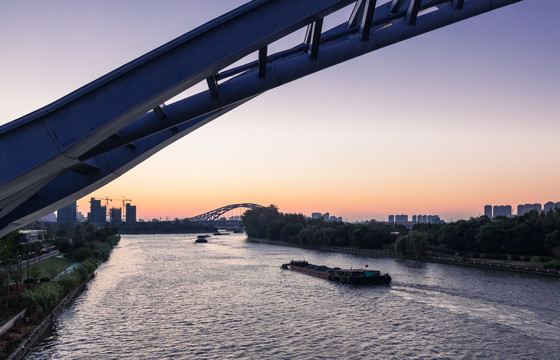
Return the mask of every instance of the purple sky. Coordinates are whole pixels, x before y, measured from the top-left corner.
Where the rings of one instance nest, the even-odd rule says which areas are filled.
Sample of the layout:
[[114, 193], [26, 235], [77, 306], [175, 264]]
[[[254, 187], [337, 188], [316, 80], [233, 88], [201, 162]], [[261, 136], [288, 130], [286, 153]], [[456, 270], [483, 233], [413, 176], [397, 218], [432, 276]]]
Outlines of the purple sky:
[[[557, 19], [560, 9], [559, 0], [527, 0], [391, 46], [275, 89], [178, 141], [92, 196], [134, 199], [141, 218], [193, 216], [227, 204], [240, 202], [273, 203], [288, 212], [327, 212], [348, 219], [386, 219], [388, 214], [439, 214], [446, 220], [479, 216], [485, 204], [511, 204], [560, 201], [558, 154], [560, 79], [560, 29]], [[0, 45], [3, 51], [0, 60], [0, 126], [59, 98], [123, 64], [245, 2], [228, 0], [198, 1], [25, 1], [5, 0], [0, 3]], [[80, 201], [80, 211], [87, 212], [87, 201]], [[345, 14], [330, 21], [341, 21]]]

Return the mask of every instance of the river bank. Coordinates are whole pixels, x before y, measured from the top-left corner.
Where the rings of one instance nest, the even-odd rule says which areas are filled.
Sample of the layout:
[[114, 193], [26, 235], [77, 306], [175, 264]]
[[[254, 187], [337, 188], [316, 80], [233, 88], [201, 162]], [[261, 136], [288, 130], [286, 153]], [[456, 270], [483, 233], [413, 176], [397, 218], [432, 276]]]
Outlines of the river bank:
[[[7, 359], [14, 360], [23, 358], [31, 346], [37, 341], [53, 322], [56, 317], [62, 310], [67, 305], [80, 293], [94, 276], [95, 271], [99, 264], [100, 260], [89, 259], [73, 270], [59, 277], [57, 281], [42, 283], [33, 289], [31, 294], [24, 292], [20, 299], [26, 306], [21, 317], [14, 320], [12, 326], [2, 337], [0, 352], [0, 359]], [[44, 287], [49, 287], [46, 291]], [[45, 293], [49, 299], [45, 298]]]
[[19, 307], [26, 310], [22, 318], [13, 319], [11, 329], [6, 331], [0, 342], [0, 359], [21, 359], [29, 349], [42, 335], [45, 330], [50, 327], [53, 321], [66, 305], [72, 301], [83, 289], [93, 277], [96, 270], [101, 262], [108, 259], [113, 247], [120, 241], [120, 236], [110, 231], [105, 232], [97, 231], [98, 236], [86, 246], [82, 246], [72, 251], [72, 258], [76, 261], [80, 261], [79, 265], [75, 264], [54, 275], [49, 275], [45, 281], [34, 281], [32, 287], [23, 292], [15, 299]]
[[399, 255], [393, 252], [384, 250], [362, 249], [343, 247], [305, 247], [295, 244], [281, 241], [253, 238], [247, 237], [248, 241], [275, 245], [288, 246], [322, 251], [337, 252], [360, 254], [367, 254], [411, 260], [472, 267], [491, 269], [503, 271], [515, 272], [555, 277], [560, 278], [560, 270], [556, 269], [548, 269], [544, 267], [545, 263], [536, 263], [528, 261], [516, 261], [492, 259], [469, 258], [465, 258], [454, 256], [426, 256], [416, 257]]
[[9, 360], [17, 360], [22, 359], [29, 350], [34, 344], [53, 323], [55, 319], [62, 311], [78, 294], [82, 292], [89, 282], [94, 276], [94, 272], [92, 272], [86, 280], [74, 289], [60, 301], [60, 302], [44, 320], [36, 326], [32, 327], [25, 335], [25, 339], [19, 345], [6, 359]]

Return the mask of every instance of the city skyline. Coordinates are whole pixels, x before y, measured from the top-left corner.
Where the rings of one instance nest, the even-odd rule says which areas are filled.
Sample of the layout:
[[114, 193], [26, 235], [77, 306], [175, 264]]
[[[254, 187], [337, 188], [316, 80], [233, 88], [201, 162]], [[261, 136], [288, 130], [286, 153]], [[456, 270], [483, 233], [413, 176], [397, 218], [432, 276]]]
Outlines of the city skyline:
[[[278, 205], [282, 212], [310, 213], [325, 208], [347, 220], [383, 220], [390, 213], [436, 213], [447, 221], [481, 215], [483, 204], [515, 203], [520, 204], [560, 198], [560, 190], [554, 181], [560, 174], [555, 165], [555, 136], [560, 128], [555, 104], [560, 76], [557, 69], [560, 35], [553, 15], [560, 10], [560, 3], [551, 0], [525, 1], [431, 32], [336, 66], [266, 93], [178, 141], [110, 184], [77, 201], [83, 212], [89, 199], [122, 194], [140, 206], [138, 218], [187, 218], [230, 203], [249, 202]], [[0, 26], [5, 36], [0, 41], [3, 49], [10, 49], [0, 61], [0, 95], [7, 106], [0, 108], [0, 126], [41, 107], [125, 63], [239, 5], [246, 1], [189, 2], [167, 1], [166, 6], [141, 1], [133, 8], [103, 0], [85, 7], [69, 1], [54, 3], [5, 1], [0, 8], [6, 19]]]
[[[72, 223], [88, 221], [90, 214], [95, 213], [97, 208], [102, 208], [105, 220], [113, 223], [111, 219], [114, 209], [123, 215], [121, 217], [123, 222], [148, 221], [156, 220], [161, 221], [172, 221], [178, 218], [171, 218], [167, 216], [156, 218], [136, 218], [137, 206], [130, 203], [123, 203], [122, 207], [112, 205], [108, 207], [109, 201], [114, 199], [106, 197], [100, 199], [90, 198], [89, 203], [89, 207], [85, 213], [85, 218], [83, 212], [78, 210], [77, 202], [72, 203], [64, 208], [58, 210], [56, 214], [52, 213], [42, 218], [41, 221], [55, 221], [60, 223], [60, 212], [65, 210], [64, 217], [67, 218], [72, 215], [67, 214], [69, 208], [73, 209], [74, 217], [78, 214], [83, 219], [70, 221], [66, 220], [62, 223]], [[508, 217], [521, 216], [531, 211], [543, 212], [547, 212], [556, 208], [560, 208], [560, 202], [547, 201], [544, 205], [540, 203], [517, 204], [517, 212], [513, 213], [514, 206], [510, 205], [484, 205], [483, 211], [479, 216], [485, 215], [491, 219], [500, 216], [504, 216]], [[436, 214], [413, 214], [409, 222], [408, 214], [400, 213], [386, 215], [385, 219], [369, 219], [382, 222], [393, 223], [408, 223], [412, 224], [421, 223], [438, 223], [445, 222]], [[349, 221], [338, 216], [334, 216], [328, 212], [324, 213], [318, 212], [313, 212], [310, 214], [301, 213], [305, 216], [311, 219], [323, 219], [327, 221], [361, 222], [365, 220]], [[239, 210], [239, 207], [225, 213], [222, 217], [237, 220], [242, 219], [240, 214], [248, 209]], [[105, 201], [105, 206], [102, 206], [102, 201]]]

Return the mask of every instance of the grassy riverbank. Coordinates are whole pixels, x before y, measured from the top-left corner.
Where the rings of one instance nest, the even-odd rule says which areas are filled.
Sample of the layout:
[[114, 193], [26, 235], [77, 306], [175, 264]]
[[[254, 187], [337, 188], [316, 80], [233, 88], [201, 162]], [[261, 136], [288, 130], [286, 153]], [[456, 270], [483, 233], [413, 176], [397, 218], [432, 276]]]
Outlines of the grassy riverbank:
[[[101, 261], [107, 260], [113, 248], [120, 240], [120, 236], [112, 229], [105, 228], [97, 229], [90, 226], [82, 227], [73, 230], [74, 237], [71, 242], [66, 239], [57, 239], [56, 243], [65, 252], [64, 256], [49, 258], [32, 265], [28, 269], [29, 279], [22, 283], [24, 270], [13, 271], [9, 267], [6, 276], [6, 292], [4, 298], [5, 304], [3, 318], [4, 328], [8, 330], [0, 337], [0, 359], [11, 358], [21, 358], [25, 353], [50, 325], [52, 320], [92, 277], [96, 268]], [[14, 241], [19, 237], [13, 236], [1, 239], [5, 248], [17, 248], [21, 245]], [[15, 291], [8, 292], [12, 287]], [[21, 315], [13, 318], [15, 314]]]
[[47, 277], [52, 278], [59, 274], [75, 263], [75, 261], [70, 258], [59, 255], [59, 256], [46, 259], [39, 262], [30, 266], [30, 273], [38, 275], [37, 277], [38, 279]]
[[[52, 281], [33, 284], [31, 288], [20, 294], [17, 300], [21, 307], [27, 310], [24, 317], [15, 322], [14, 326], [8, 333], [4, 335], [0, 341], [0, 359], [7, 358], [14, 350], [18, 349], [19, 344], [27, 337], [32, 334], [39, 336], [38, 331], [34, 330], [36, 326], [40, 324], [59, 306], [61, 302], [68, 302], [67, 297], [71, 294], [75, 294], [77, 289], [90, 279], [98, 264], [98, 260], [89, 258], [70, 272], [68, 272], [59, 277], [58, 281]], [[24, 350], [26, 351], [33, 342], [27, 341], [27, 345]]]

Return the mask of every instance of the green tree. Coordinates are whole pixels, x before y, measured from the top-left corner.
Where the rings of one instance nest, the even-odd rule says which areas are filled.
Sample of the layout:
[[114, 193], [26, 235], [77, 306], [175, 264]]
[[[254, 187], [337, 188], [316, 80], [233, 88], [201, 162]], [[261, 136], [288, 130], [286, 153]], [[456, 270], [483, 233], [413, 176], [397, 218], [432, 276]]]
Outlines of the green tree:
[[29, 270], [30, 272], [30, 277], [35, 280], [36, 283], [39, 279], [41, 274], [40, 270], [38, 266], [34, 265], [35, 266], [31, 266]]
[[325, 246], [333, 246], [335, 243], [337, 235], [337, 231], [333, 228], [331, 228], [325, 227], [320, 230], [321, 236], [321, 241], [320, 245]]
[[555, 256], [556, 257], [560, 257], [560, 229], [557, 229], [547, 234], [546, 235], [544, 239], [544, 251], [545, 251], [547, 255]]
[[280, 240], [281, 238], [281, 231], [287, 223], [282, 219], [277, 219], [275, 220], [274, 220], [268, 225], [267, 230], [267, 238], [273, 240]]
[[388, 225], [375, 222], [370, 222], [367, 227], [367, 230], [364, 236], [364, 247], [369, 248], [378, 249], [382, 248], [385, 243], [390, 243], [392, 239], [391, 232], [391, 227]]
[[242, 221], [244, 225], [246, 232], [249, 237], [263, 238], [267, 238], [267, 233], [269, 225], [275, 220], [278, 220], [281, 216], [276, 205], [269, 205], [269, 207], [263, 208], [254, 209], [246, 211], [242, 216]]
[[312, 237], [315, 230], [316, 230], [316, 226], [306, 226], [299, 232], [298, 237], [298, 241], [299, 245], [306, 245], [310, 243]]
[[405, 236], [407, 237], [406, 244], [407, 254], [417, 257], [421, 257], [428, 243], [428, 234], [424, 232], [417, 231], [412, 231]]
[[428, 233], [416, 230], [413, 230], [407, 234], [401, 235], [398, 237], [395, 243], [395, 251], [397, 254], [410, 256], [421, 257], [428, 243]]
[[71, 257], [77, 261], [83, 261], [86, 259], [94, 256], [94, 254], [93, 250], [89, 248], [84, 246], [84, 247], [79, 248], [72, 252]]
[[350, 233], [349, 239], [350, 237], [350, 243], [352, 247], [361, 248], [366, 248], [365, 235], [368, 230], [367, 226], [362, 224], [355, 224], [355, 225], [350, 228], [349, 229]]
[[298, 238], [298, 234], [301, 232], [304, 227], [304, 224], [289, 222], [281, 229], [280, 234], [282, 240], [287, 241], [293, 243], [297, 242]]
[[394, 250], [397, 255], [406, 255], [407, 250], [406, 249], [406, 244], [407, 240], [406, 235], [402, 234], [404, 235], [399, 235], [396, 240], [394, 246]]

